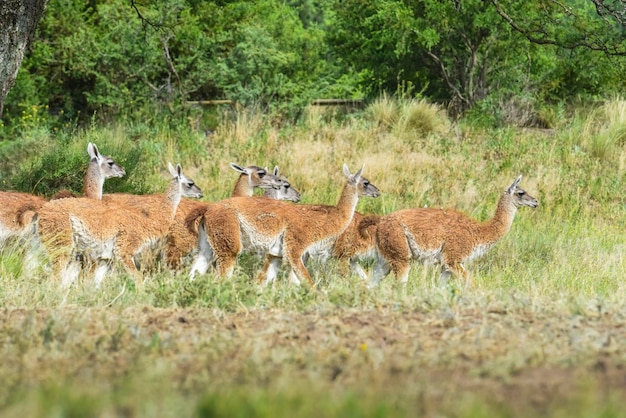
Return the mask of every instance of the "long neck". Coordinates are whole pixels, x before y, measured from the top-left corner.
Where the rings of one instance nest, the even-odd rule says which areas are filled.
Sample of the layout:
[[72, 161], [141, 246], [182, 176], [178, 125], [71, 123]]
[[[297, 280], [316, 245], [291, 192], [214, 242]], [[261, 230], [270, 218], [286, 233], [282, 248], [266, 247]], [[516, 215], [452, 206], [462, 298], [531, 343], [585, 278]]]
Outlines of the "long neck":
[[355, 211], [359, 198], [357, 189], [358, 185], [347, 182], [344, 187], [336, 207], [340, 214], [341, 219], [345, 221], [345, 227], [347, 227], [351, 221]]
[[182, 198], [182, 190], [181, 186], [178, 181], [174, 179], [170, 183], [166, 195], [166, 204], [170, 211], [170, 219], [174, 220], [177, 208]]
[[485, 244], [489, 244], [494, 243], [507, 233], [511, 227], [517, 210], [517, 208], [513, 202], [511, 195], [506, 192], [505, 191], [498, 203], [494, 216], [491, 220], [484, 222], [480, 227], [482, 232], [481, 236], [485, 238]]
[[236, 197], [253, 196], [254, 192], [254, 187], [250, 184], [249, 180], [249, 176], [245, 174], [241, 174], [238, 179], [234, 187], [231, 197]]
[[100, 168], [98, 164], [94, 159], [89, 164], [84, 179], [83, 192], [83, 196], [88, 198], [97, 199], [102, 199], [102, 193], [104, 181], [104, 177], [100, 174]]

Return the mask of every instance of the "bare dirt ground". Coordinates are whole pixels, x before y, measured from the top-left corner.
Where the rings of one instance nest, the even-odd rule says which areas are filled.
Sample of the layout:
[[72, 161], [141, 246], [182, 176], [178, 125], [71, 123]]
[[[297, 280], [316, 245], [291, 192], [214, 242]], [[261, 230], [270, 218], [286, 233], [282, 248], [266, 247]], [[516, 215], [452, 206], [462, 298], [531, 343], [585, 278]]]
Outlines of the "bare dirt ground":
[[425, 413], [432, 413], [438, 403], [456, 395], [472, 393], [493, 404], [544, 412], [560, 402], [577, 398], [582, 392], [597, 399], [626, 399], [626, 313], [597, 310], [577, 313], [525, 309], [511, 310], [463, 307], [425, 312], [396, 310], [385, 306], [377, 310], [335, 309], [301, 312], [277, 310], [259, 310], [230, 313], [205, 309], [158, 309], [147, 306], [120, 309], [65, 308], [56, 310], [3, 309], [0, 317], [1, 377], [6, 387], [26, 387], [52, 380], [76, 383], [113, 382], [132, 375], [148, 379], [157, 376], [179, 391], [188, 393], [246, 386], [278, 391], [301, 385], [319, 389], [351, 390], [388, 396], [388, 400], [408, 398]]

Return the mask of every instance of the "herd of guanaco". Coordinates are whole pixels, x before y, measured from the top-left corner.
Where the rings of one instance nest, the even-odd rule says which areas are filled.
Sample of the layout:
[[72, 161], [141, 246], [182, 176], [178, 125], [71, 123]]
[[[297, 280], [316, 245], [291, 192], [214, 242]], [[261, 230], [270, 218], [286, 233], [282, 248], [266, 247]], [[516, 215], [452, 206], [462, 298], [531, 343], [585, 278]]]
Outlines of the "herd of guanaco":
[[[184, 174], [181, 166], [168, 165], [171, 180], [164, 194], [138, 195], [117, 193], [102, 194], [105, 179], [125, 176], [125, 170], [110, 157], [102, 155], [95, 144], [89, 143], [87, 149], [90, 160], [85, 177], [82, 197], [66, 192], [59, 192], [49, 200], [28, 193], [0, 192], [0, 241], [17, 240], [27, 246], [27, 270], [33, 269], [39, 259], [47, 259], [53, 275], [64, 288], [71, 286], [81, 273], [90, 275], [97, 288], [117, 264], [138, 281], [159, 257], [171, 269], [182, 269], [191, 263], [189, 275], [191, 280], [211, 269], [220, 276], [228, 277], [232, 275], [240, 254], [244, 252], [258, 253], [265, 257], [263, 266], [257, 276], [259, 283], [268, 284], [277, 279], [283, 259], [290, 268], [289, 277], [293, 283], [305, 282], [315, 288], [315, 283], [306, 267], [308, 258], [337, 259], [340, 274], [347, 274], [349, 268], [374, 288], [391, 271], [400, 282], [407, 282], [412, 262], [433, 263], [441, 265], [440, 284], [445, 285], [451, 275], [472, 284], [472, 279], [463, 264], [481, 256], [509, 231], [518, 207], [538, 207], [538, 201], [519, 187], [521, 175], [502, 193], [492, 219], [481, 223], [453, 209], [420, 208], [402, 209], [386, 215], [364, 214], [355, 211], [360, 197], [379, 197], [380, 191], [363, 174], [363, 167], [353, 174], [344, 163], [345, 182], [337, 205], [299, 204], [300, 194], [275, 167], [273, 171], [257, 166], [230, 165], [239, 175], [230, 198], [210, 203], [194, 200], [204, 196], [197, 185]], [[360, 264], [359, 260], [368, 257], [376, 258], [370, 275]], [[256, 187], [265, 191], [263, 196], [254, 196]]]

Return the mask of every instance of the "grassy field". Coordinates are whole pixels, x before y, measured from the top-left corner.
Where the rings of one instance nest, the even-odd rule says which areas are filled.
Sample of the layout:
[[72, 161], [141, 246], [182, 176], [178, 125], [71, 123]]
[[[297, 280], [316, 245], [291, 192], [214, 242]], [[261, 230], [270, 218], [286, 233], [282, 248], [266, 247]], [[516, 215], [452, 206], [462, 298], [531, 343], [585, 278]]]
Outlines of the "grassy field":
[[165, 187], [167, 161], [179, 162], [204, 191], [206, 202], [228, 197], [237, 176], [227, 163], [279, 166], [306, 203], [335, 203], [343, 183], [341, 165], [345, 162], [354, 171], [365, 163], [364, 175], [383, 192], [380, 198], [360, 201], [359, 212], [385, 214], [408, 206], [454, 207], [481, 221], [491, 217], [500, 194], [521, 173], [523, 188], [540, 201], [538, 209], [520, 208], [510, 232], [482, 258], [467, 266], [476, 283], [471, 289], [455, 282], [446, 288], [437, 287], [438, 268], [414, 265], [407, 285], [398, 284], [390, 275], [374, 290], [356, 277], [339, 277], [335, 264], [310, 263], [319, 291], [281, 281], [263, 288], [252, 280], [261, 260], [251, 254], [242, 257], [232, 280], [206, 275], [189, 283], [188, 267], [176, 273], [161, 269], [137, 284], [124, 274], [109, 277], [99, 292], [86, 280], [64, 291], [46, 273], [26, 275], [22, 269], [23, 248], [5, 243], [0, 260], [0, 358], [0, 414], [4, 417], [38, 417], [323, 416], [528, 417], [545, 416], [626, 417], [626, 289], [624, 177], [626, 166], [626, 101], [616, 99], [596, 108], [552, 117], [553, 129], [485, 128], [476, 120], [449, 121], [438, 108], [423, 102], [397, 102], [383, 98], [360, 113], [344, 116], [312, 111], [300, 126], [275, 125], [259, 114], [238, 113], [223, 119], [212, 133], [206, 132], [201, 114], [186, 120], [159, 121], [75, 130], [54, 138], [40, 129], [26, 130], [20, 140], [26, 144], [41, 142], [45, 145], [18, 164], [4, 164], [3, 185], [31, 176], [36, 183], [41, 166], [61, 149], [86, 163], [85, 143], [91, 141], [126, 166], [128, 176], [105, 185], [108, 192], [124, 190], [159, 191]]

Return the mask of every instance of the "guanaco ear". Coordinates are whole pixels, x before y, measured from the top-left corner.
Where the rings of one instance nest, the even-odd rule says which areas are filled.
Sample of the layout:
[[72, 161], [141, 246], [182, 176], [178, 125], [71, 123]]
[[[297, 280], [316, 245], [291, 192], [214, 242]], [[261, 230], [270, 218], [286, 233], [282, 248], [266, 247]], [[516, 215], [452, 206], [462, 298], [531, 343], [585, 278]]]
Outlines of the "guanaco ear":
[[[177, 170], [174, 167], [171, 162], [168, 162], [168, 168], [170, 173], [173, 178], [177, 178], [178, 176]], [[180, 165], [177, 166], [180, 167]]]
[[242, 174], [246, 174], [247, 175], [249, 174], [249, 170], [247, 168], [243, 167], [231, 162], [230, 164], [229, 164], [232, 169]]
[[507, 192], [510, 194], [512, 194], [521, 181], [522, 177], [522, 175], [519, 175], [513, 183], [508, 187]]
[[275, 166], [273, 171], [274, 175], [278, 177], [279, 175], [279, 170], [278, 166]]
[[349, 179], [357, 183], [361, 180], [360, 179], [364, 166], [364, 164], [362, 167], [357, 173], [353, 174], [351, 174], [346, 164], [344, 162], [343, 169], [344, 175]]
[[343, 167], [343, 171], [344, 175], [348, 178], [350, 178], [352, 175], [349, 170], [346, 164], [344, 162]]
[[176, 167], [177, 177], [179, 178], [183, 178], [182, 166], [179, 164], [178, 163]]
[[364, 163], [361, 168], [359, 170], [354, 176], [356, 177], [354, 178], [360, 179], [360, 178], [362, 174], [362, 172], [364, 168]]
[[87, 148], [88, 153], [91, 159], [98, 159], [100, 158], [100, 154], [96, 145], [91, 142], [89, 142]]

